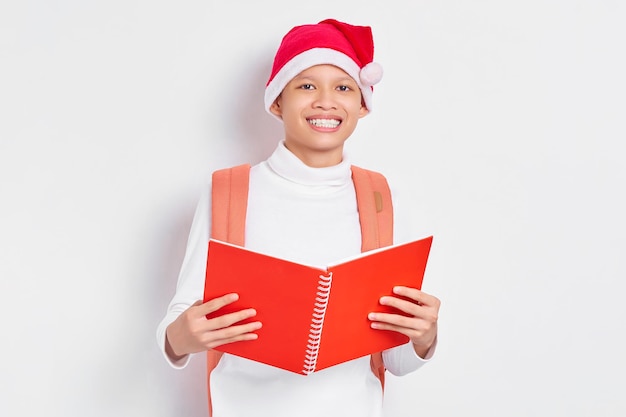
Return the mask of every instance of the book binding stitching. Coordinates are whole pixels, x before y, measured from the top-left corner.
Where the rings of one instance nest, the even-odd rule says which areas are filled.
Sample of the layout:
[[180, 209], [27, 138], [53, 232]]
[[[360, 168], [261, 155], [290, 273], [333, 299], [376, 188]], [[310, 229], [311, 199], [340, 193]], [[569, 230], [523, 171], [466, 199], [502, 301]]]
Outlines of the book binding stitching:
[[302, 373], [307, 375], [315, 372], [320, 345], [323, 325], [325, 315], [329, 300], [332, 281], [332, 271], [328, 276], [320, 275], [316, 295], [310, 327], [309, 335]]

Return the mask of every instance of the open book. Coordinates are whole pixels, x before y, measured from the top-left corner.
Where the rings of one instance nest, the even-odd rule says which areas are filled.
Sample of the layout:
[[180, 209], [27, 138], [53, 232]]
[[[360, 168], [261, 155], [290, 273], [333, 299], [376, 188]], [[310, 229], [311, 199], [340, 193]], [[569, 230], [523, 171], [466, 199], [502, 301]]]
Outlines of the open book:
[[256, 331], [259, 339], [221, 345], [215, 349], [305, 375], [340, 363], [406, 343], [409, 339], [401, 333], [371, 329], [368, 312], [389, 312], [400, 314], [399, 310], [378, 304], [381, 296], [392, 295], [392, 287], [401, 285], [420, 289], [432, 241], [431, 237], [370, 251], [325, 267], [319, 267], [301, 264], [269, 256], [237, 246], [211, 239], [209, 245], [204, 296], [205, 301], [233, 292], [239, 293], [239, 300], [207, 316], [208, 318], [248, 308], [256, 308], [257, 316], [239, 323], [261, 320], [263, 327]]

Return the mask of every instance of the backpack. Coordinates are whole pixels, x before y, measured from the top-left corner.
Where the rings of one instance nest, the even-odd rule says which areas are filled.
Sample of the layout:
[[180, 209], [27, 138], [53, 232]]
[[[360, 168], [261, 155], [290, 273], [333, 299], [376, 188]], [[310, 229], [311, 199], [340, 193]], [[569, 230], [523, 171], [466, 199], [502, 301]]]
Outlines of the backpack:
[[[246, 211], [247, 211], [250, 164], [243, 164], [234, 167], [217, 170], [212, 175], [212, 229], [211, 237], [244, 247]], [[385, 177], [380, 173], [357, 167], [352, 165], [352, 177], [355, 188], [362, 237], [361, 252], [392, 245], [393, 241], [393, 210], [390, 190]], [[217, 365], [222, 355], [219, 351], [212, 349], [207, 351], [207, 385], [209, 408], [211, 412], [210, 379], [211, 372]], [[372, 371], [380, 381], [384, 390], [385, 369], [382, 357], [382, 352], [376, 352], [371, 355], [370, 363]]]

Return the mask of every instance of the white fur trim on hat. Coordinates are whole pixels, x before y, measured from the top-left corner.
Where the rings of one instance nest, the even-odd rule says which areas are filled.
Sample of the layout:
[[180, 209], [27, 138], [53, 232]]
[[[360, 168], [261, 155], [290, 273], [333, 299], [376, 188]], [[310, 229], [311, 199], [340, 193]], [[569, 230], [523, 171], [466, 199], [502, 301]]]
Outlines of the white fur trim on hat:
[[[361, 91], [365, 105], [370, 112], [372, 109], [372, 84], [363, 84], [362, 71], [354, 61], [346, 55], [333, 49], [327, 48], [313, 48], [302, 53], [296, 56], [284, 65], [266, 87], [264, 99], [265, 109], [272, 115], [270, 108], [276, 99], [288, 83], [301, 72], [315, 65], [328, 64], [336, 66], [342, 69], [355, 80]], [[372, 80], [366, 76], [368, 82]], [[382, 67], [379, 75], [382, 76]]]

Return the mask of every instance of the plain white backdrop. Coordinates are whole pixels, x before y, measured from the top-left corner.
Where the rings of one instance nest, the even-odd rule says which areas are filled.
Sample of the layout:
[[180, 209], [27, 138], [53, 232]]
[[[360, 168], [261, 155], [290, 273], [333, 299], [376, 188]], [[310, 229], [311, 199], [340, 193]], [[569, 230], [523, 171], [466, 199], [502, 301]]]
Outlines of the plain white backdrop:
[[626, 61], [624, 52], [626, 5], [618, 0], [438, 1], [321, 1], [307, 3], [279, 0], [256, 2], [27, 0], [0, 4], [0, 409], [2, 416], [206, 416], [203, 359], [199, 355], [183, 372], [169, 369], [156, 347], [155, 330], [173, 293], [196, 201], [212, 170], [241, 162], [257, 162], [267, 157], [281, 136], [280, 125], [262, 110], [263, 89], [279, 39], [290, 27], [331, 17], [373, 27], [377, 59], [385, 68], [385, 78], [374, 90], [375, 110], [362, 122], [348, 146], [355, 163], [384, 171], [393, 182], [412, 191], [411, 202], [436, 237], [423, 289], [441, 297], [440, 342], [435, 360], [411, 376], [387, 379], [386, 408], [391, 417], [472, 415], [488, 417], [569, 416], [624, 416], [626, 287], [625, 157]]

